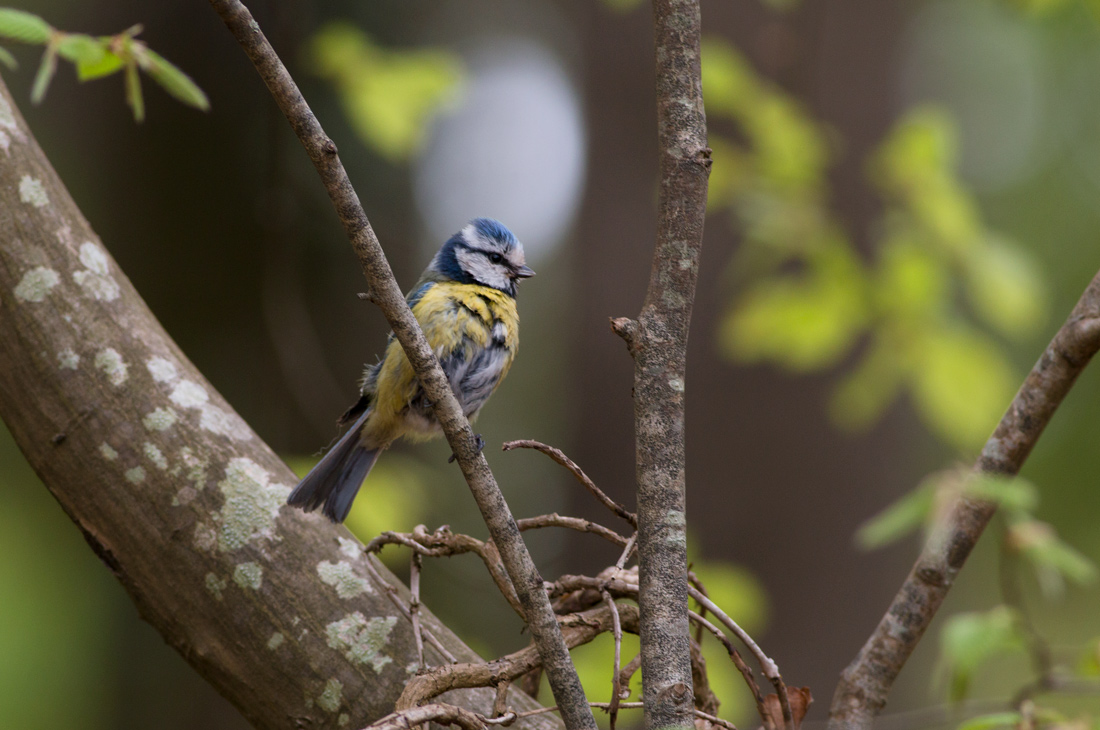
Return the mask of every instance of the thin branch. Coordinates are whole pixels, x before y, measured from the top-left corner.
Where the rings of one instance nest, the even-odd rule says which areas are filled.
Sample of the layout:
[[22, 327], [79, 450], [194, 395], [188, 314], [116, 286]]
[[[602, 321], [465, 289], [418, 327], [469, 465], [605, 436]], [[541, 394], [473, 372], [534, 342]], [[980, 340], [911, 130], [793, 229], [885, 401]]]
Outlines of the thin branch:
[[560, 527], [597, 535], [621, 547], [629, 545], [629, 539], [606, 527], [582, 518], [563, 516], [556, 513], [551, 514], [519, 519], [516, 523], [520, 531], [548, 527]]
[[[700, 718], [729, 730], [737, 730], [736, 726], [730, 722], [699, 710], [693, 710], [693, 716]], [[546, 707], [520, 713], [516, 713], [516, 718], [520, 719], [558, 711], [558, 707]], [[644, 703], [640, 702], [624, 702], [619, 704], [619, 709], [644, 709]], [[588, 704], [594, 708], [609, 710], [611, 703], [596, 702], [592, 702]]]
[[485, 730], [486, 724], [483, 717], [475, 713], [457, 706], [445, 704], [430, 704], [393, 713], [368, 726], [368, 730], [407, 730], [431, 722], [444, 725], [456, 725], [464, 730]]
[[525, 546], [507, 504], [441, 368], [409, 308], [339, 158], [335, 144], [326, 135], [290, 75], [245, 6], [238, 0], [209, 0], [255, 66], [315, 165], [365, 273], [371, 298], [382, 311], [409, 360], [457, 459], [518, 595], [528, 627], [537, 646], [555, 698], [563, 708], [562, 717], [569, 729], [595, 729], [596, 725], [549, 601], [541, 589], [542, 579]]
[[420, 554], [414, 551], [410, 558], [410, 589], [411, 597], [409, 607], [417, 654], [417, 669], [424, 669], [424, 652], [423, 639], [420, 618], [420, 580], [422, 561]]
[[765, 654], [750, 636], [716, 604], [694, 587], [689, 587], [689, 593], [693, 599], [712, 613], [719, 621], [738, 637], [756, 658], [764, 675], [772, 684], [776, 691], [781, 706], [784, 725], [789, 730], [794, 730], [794, 720], [787, 689], [775, 662]]
[[612, 627], [614, 643], [612, 686], [612, 696], [608, 710], [611, 730], [615, 730], [618, 708], [621, 698], [620, 671], [621, 665], [622, 629], [618, 610], [613, 598], [608, 591], [604, 590], [601, 594], [612, 615]]
[[626, 564], [630, 559], [636, 548], [637, 536], [637, 532], [635, 532], [629, 539], [621, 554], [619, 559], [616, 562], [615, 567], [620, 570], [624, 569]]
[[[958, 500], [945, 520], [928, 539], [916, 563], [878, 625], [853, 662], [843, 671], [830, 709], [830, 725], [834, 728], [868, 728], [886, 703], [891, 686], [942, 603], [963, 564], [995, 512], [996, 505], [964, 496]], [[1100, 347], [1100, 274], [1093, 278], [1067, 320], [1033, 368], [973, 467], [979, 473], [1013, 476], [1018, 473], [1047, 424], [1083, 369]]]
[[633, 527], [637, 528], [637, 516], [609, 497], [589, 478], [577, 464], [570, 459], [559, 449], [534, 440], [515, 440], [503, 444], [502, 451], [508, 451], [518, 448], [528, 448], [536, 450], [547, 455], [555, 462], [569, 470], [580, 483], [607, 508], [628, 522]]
[[761, 719], [766, 723], [768, 718], [765, 708], [763, 696], [750, 668], [729, 639], [721, 630], [703, 616], [694, 612], [689, 612], [689, 618], [696, 623], [699, 628], [708, 630], [725, 648], [728, 654], [745, 681], [752, 695]]

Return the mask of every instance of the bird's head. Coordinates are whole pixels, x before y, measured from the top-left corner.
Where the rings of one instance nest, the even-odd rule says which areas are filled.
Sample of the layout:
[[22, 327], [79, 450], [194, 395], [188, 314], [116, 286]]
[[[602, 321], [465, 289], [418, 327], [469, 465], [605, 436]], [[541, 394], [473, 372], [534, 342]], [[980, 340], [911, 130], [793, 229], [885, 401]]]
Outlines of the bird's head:
[[478, 218], [473, 220], [447, 241], [433, 259], [428, 269], [449, 279], [463, 283], [476, 283], [498, 289], [514, 297], [519, 280], [533, 276], [535, 272], [525, 265], [523, 246], [505, 226], [496, 220], [485, 218]]

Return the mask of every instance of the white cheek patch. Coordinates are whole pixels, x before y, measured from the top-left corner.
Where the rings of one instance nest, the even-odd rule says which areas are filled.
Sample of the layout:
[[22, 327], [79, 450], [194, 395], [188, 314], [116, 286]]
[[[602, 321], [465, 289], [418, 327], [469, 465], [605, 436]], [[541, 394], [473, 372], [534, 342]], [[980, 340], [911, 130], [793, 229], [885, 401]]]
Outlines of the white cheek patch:
[[460, 248], [456, 253], [456, 257], [463, 270], [479, 283], [495, 288], [505, 290], [509, 288], [510, 282], [506, 272], [503, 266], [492, 264], [484, 254]]

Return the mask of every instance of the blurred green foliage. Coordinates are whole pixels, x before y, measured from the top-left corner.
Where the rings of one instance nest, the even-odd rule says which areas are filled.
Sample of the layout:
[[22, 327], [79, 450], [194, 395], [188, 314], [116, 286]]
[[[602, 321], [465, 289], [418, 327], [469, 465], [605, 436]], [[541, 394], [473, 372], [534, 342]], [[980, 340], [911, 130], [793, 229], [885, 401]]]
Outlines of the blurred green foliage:
[[726, 356], [742, 362], [770, 362], [796, 372], [816, 371], [852, 362], [831, 397], [830, 413], [837, 424], [854, 429], [871, 425], [905, 391], [930, 430], [957, 449], [975, 449], [987, 438], [1019, 381], [1004, 342], [1029, 338], [1045, 320], [1045, 290], [1035, 262], [1024, 251], [983, 224], [974, 199], [955, 178], [956, 132], [950, 117], [940, 109], [925, 106], [905, 113], [868, 163], [868, 176], [884, 202], [884, 211], [873, 232], [873, 251], [865, 257], [829, 209], [826, 175], [831, 154], [828, 130], [811, 118], [792, 97], [759, 76], [733, 47], [721, 40], [706, 39], [703, 50], [703, 81], [710, 118], [734, 122], [740, 140], [711, 135], [714, 162], [709, 201], [711, 212], [730, 211], [743, 241], [731, 265], [737, 293], [720, 326], [719, 343]]
[[947, 619], [940, 636], [941, 646], [941, 671], [946, 674], [950, 699], [956, 702], [966, 698], [975, 671], [981, 664], [997, 654], [1022, 650], [1025, 645], [1016, 614], [1006, 606], [998, 606], [987, 612], [971, 612], [955, 614]]
[[362, 31], [348, 23], [332, 23], [319, 30], [309, 43], [309, 56], [314, 71], [335, 85], [345, 112], [356, 133], [370, 148], [391, 161], [405, 161], [422, 148], [430, 122], [453, 96], [464, 75], [463, 65], [455, 54], [436, 48], [412, 50], [390, 50], [379, 47]]
[[[135, 37], [142, 29], [137, 25], [112, 36], [95, 37], [78, 33], [67, 33], [53, 28], [42, 18], [24, 11], [0, 7], [0, 37], [45, 47], [32, 89], [32, 103], [41, 103], [56, 72], [58, 56], [73, 63], [80, 81], [97, 79], [124, 71], [126, 100], [137, 122], [144, 120], [144, 100], [141, 88], [139, 70], [145, 73], [171, 95], [183, 103], [205, 111], [209, 109], [209, 102], [204, 92], [184, 73]], [[15, 58], [5, 49], [0, 49], [0, 61], [10, 68], [16, 68]]]

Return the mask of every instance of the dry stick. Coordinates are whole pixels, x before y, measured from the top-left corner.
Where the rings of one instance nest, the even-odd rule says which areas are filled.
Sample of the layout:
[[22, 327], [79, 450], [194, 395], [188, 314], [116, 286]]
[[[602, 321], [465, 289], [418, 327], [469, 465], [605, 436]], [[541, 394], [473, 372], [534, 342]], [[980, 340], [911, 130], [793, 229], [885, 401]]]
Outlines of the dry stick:
[[687, 341], [701, 254], [710, 160], [702, 95], [700, 56], [701, 17], [698, 0], [652, 0], [654, 9], [659, 176], [656, 246], [645, 300], [637, 320], [615, 319], [611, 328], [625, 340], [635, 363], [634, 396], [639, 535], [642, 678], [646, 728], [693, 727], [691, 641], [688, 619], [684, 415]]
[[371, 730], [405, 730], [431, 722], [446, 725], [456, 725], [465, 730], [484, 730], [486, 726], [485, 719], [476, 713], [453, 705], [443, 704], [430, 704], [391, 714], [367, 727]]
[[549, 527], [560, 527], [597, 535], [621, 547], [629, 545], [629, 539], [601, 525], [582, 518], [563, 516], [556, 513], [516, 520], [519, 531]]
[[629, 685], [633, 675], [639, 670], [641, 663], [641, 655], [638, 654], [620, 670], [619, 681], [620, 690], [625, 694], [629, 694]]
[[765, 654], [750, 636], [716, 604], [694, 587], [689, 587], [690, 596], [708, 610], [740, 640], [756, 658], [765, 677], [772, 683], [780, 702], [785, 726], [790, 730], [794, 727], [793, 716], [786, 686], [782, 679], [779, 669], [775, 662]]
[[[367, 571], [375, 581], [383, 590], [393, 603], [410, 622], [412, 622], [412, 612], [404, 603], [397, 594], [397, 589], [384, 579], [373, 564], [372, 560], [368, 557], [364, 562]], [[457, 663], [456, 657], [442, 645], [432, 632], [422, 627], [422, 635], [436, 650], [444, 660], [450, 664]]]
[[503, 444], [502, 451], [509, 451], [516, 448], [528, 448], [537, 450], [547, 455], [555, 462], [569, 470], [580, 483], [607, 508], [637, 528], [637, 516], [618, 503], [613, 500], [605, 493], [584, 473], [582, 469], [559, 449], [534, 440], [515, 440]]
[[409, 607], [417, 654], [418, 670], [424, 668], [424, 650], [420, 619], [420, 578], [422, 562], [422, 556], [413, 550], [410, 560], [410, 588], [411, 598]]
[[636, 531], [629, 539], [615, 565], [619, 570], [623, 570], [626, 564], [629, 560], [636, 547], [637, 535]]
[[[891, 686], [945, 598], [958, 573], [997, 508], [991, 503], [964, 496], [958, 500], [945, 520], [929, 538], [913, 568], [876, 629], [851, 664], [842, 673], [830, 710], [831, 728], [867, 728], [885, 705]], [[1017, 474], [1048, 422], [1082, 370], [1100, 347], [1100, 274], [1093, 278], [1070, 315], [1029, 374], [975, 464], [975, 472], [1011, 476]]]
[[617, 607], [610, 593], [605, 589], [600, 592], [612, 615], [612, 625], [614, 644], [612, 690], [612, 696], [609, 707], [610, 729], [614, 730], [616, 724], [618, 707], [621, 701], [621, 688], [619, 675], [621, 666], [622, 629]]
[[409, 308], [337, 154], [336, 145], [328, 138], [289, 74], [245, 6], [238, 0], [209, 0], [256, 67], [275, 100], [293, 128], [317, 169], [361, 264], [368, 283], [370, 298], [382, 311], [409, 360], [457, 459], [515, 588], [555, 698], [562, 709], [562, 719], [570, 730], [585, 728], [597, 728], [549, 601], [542, 589], [542, 579], [527, 550], [507, 504], [477, 444], [473, 432], [452, 391], [448, 381]]
[[764, 699], [751, 670], [732, 643], [721, 630], [703, 616], [694, 612], [689, 612], [689, 618], [696, 623], [700, 630], [705, 629], [713, 635], [722, 643], [731, 659], [746, 682], [753, 697], [762, 721], [767, 725], [768, 717], [764, 703]]
[[[736, 726], [730, 722], [702, 711], [693, 709], [693, 715], [706, 720], [729, 730], [737, 730]], [[558, 707], [547, 707], [515, 714], [515, 719], [520, 719], [557, 711]], [[642, 709], [646, 706], [641, 702], [624, 702], [619, 704], [619, 709]], [[590, 706], [596, 708], [608, 710], [611, 703], [591, 702]]]

